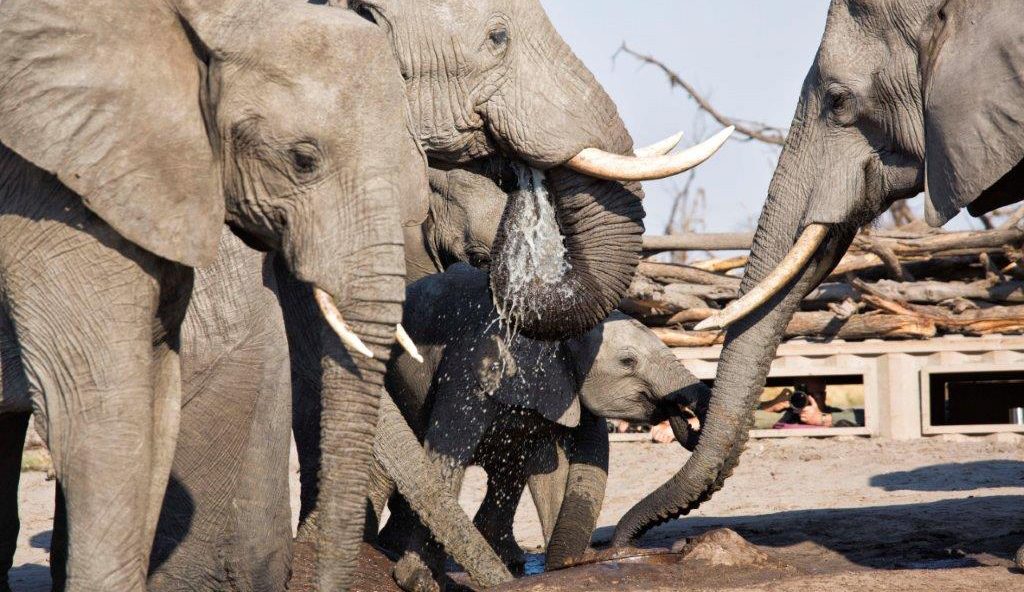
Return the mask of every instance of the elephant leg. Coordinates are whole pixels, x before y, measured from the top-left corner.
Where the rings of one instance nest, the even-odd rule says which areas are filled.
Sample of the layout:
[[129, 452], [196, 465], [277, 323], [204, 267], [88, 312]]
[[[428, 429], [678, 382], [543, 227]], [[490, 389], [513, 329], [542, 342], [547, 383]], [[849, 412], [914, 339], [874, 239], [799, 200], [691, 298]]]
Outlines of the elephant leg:
[[169, 472], [180, 410], [180, 382], [176, 352], [178, 331], [191, 285], [191, 271], [145, 252], [131, 244], [86, 210], [80, 200], [61, 189], [51, 199], [3, 201], [0, 210], [0, 274], [4, 279], [2, 289], [33, 395], [33, 406], [40, 419], [66, 502], [68, 525], [67, 589], [74, 591], [115, 590], [144, 591], [148, 557]]
[[0, 415], [0, 592], [7, 592], [7, 575], [13, 564], [20, 526], [18, 510], [18, 496], [23, 448], [29, 420], [31, 413], [8, 413]]
[[514, 574], [521, 575], [525, 564], [525, 556], [514, 535], [514, 519], [519, 502], [526, 486], [526, 476], [521, 467], [507, 466], [496, 467], [488, 466], [488, 478], [486, 495], [474, 519], [474, 524], [499, 556]]
[[291, 429], [288, 356], [284, 328], [271, 273], [264, 269], [264, 255], [250, 250], [225, 228], [216, 263], [197, 272], [196, 284], [182, 330], [182, 367], [184, 388], [180, 437], [150, 564], [149, 592], [218, 589], [228, 581], [239, 590], [270, 591], [283, 589], [289, 575], [291, 536], [288, 478], [288, 459]]
[[543, 453], [535, 455], [535, 460], [544, 459], [543, 466], [533, 466], [528, 469], [528, 486], [541, 524], [545, 545], [550, 541], [560, 509], [562, 505], [569, 473], [569, 463], [563, 438], [560, 437], [541, 444]]
[[52, 586], [52, 592], [62, 592], [66, 589], [68, 548], [68, 528], [66, 503], [59, 479], [56, 483], [54, 502], [54, 514], [53, 527], [50, 546], [50, 571]]
[[572, 430], [567, 452], [569, 467], [564, 496], [552, 534], [547, 546], [546, 561], [548, 568], [557, 568], [565, 564], [568, 560], [580, 557], [589, 547], [602, 507], [606, 489], [609, 457], [609, 440], [605, 419], [583, 410], [580, 425]]

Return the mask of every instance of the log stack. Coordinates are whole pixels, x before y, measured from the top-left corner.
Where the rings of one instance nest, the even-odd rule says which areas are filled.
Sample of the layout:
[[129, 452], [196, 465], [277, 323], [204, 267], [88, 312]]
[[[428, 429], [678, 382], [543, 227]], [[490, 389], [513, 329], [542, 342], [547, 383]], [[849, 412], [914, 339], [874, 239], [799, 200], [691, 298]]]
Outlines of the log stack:
[[[977, 232], [946, 232], [920, 228], [916, 224], [894, 230], [863, 230], [827, 281], [807, 296], [787, 329], [786, 339], [830, 340], [905, 339], [926, 339], [941, 335], [1023, 334], [1024, 330], [1024, 231], [1015, 226]], [[692, 327], [738, 297], [746, 257], [733, 255], [685, 264], [660, 263], [648, 257], [642, 264], [621, 309], [654, 329], [665, 343], [674, 347], [699, 347], [720, 344], [725, 334], [717, 331], [692, 331]], [[750, 248], [751, 234], [688, 235], [644, 238], [645, 255], [674, 251], [744, 250]]]

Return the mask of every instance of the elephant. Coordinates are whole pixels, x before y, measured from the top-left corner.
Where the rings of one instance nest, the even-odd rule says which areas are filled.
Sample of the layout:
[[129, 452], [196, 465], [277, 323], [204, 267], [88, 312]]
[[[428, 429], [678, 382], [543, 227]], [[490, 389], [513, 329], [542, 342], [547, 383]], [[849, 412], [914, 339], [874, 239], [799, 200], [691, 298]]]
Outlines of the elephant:
[[677, 475], [627, 513], [617, 525], [613, 543], [624, 546], [655, 524], [690, 512], [718, 490], [736, 466], [752, 423], [754, 408], [783, 333], [803, 297], [823, 281], [842, 258], [858, 230], [882, 214], [894, 201], [926, 191], [926, 218], [934, 227], [944, 224], [963, 207], [977, 216], [1024, 196], [1020, 173], [1024, 142], [1024, 47], [1019, 43], [1024, 6], [1012, 0], [981, 2], [950, 0], [832, 0], [823, 39], [805, 81], [792, 124], [761, 213], [739, 299], [697, 328], [728, 327], [705, 426], [696, 451]]
[[531, 170], [537, 185], [546, 187], [561, 239], [546, 259], [555, 268], [546, 276], [516, 274], [520, 235], [511, 221], [539, 207], [529, 194], [510, 201], [492, 249], [492, 288], [503, 315], [513, 320], [525, 336], [559, 341], [587, 333], [617, 307], [628, 288], [640, 259], [644, 212], [639, 181], [679, 174], [710, 158], [732, 133], [729, 129], [697, 146], [670, 156], [634, 155], [633, 142], [609, 96], [556, 31], [538, 0], [334, 0], [330, 3], [349, 7], [386, 32], [405, 81], [414, 132], [435, 169], [454, 168], [485, 157], [501, 156]]
[[141, 2], [6, 0], [0, 6], [0, 317], [10, 339], [3, 341], [3, 422], [20, 435], [31, 410], [52, 454], [68, 522], [66, 590], [142, 590], [176, 443], [181, 405], [180, 335], [196, 269], [214, 262], [225, 223], [249, 246], [274, 253], [325, 315], [316, 324], [324, 357], [322, 483], [336, 493], [321, 509], [322, 538], [317, 575], [321, 589], [347, 589], [361, 538], [367, 477], [384, 371], [402, 312], [404, 265], [401, 202], [410, 210], [426, 210], [425, 156], [410, 136], [401, 75], [379, 30], [347, 11], [284, 1]]
[[[696, 416], [696, 408], [706, 402], [711, 390], [689, 373], [662, 342], [642, 324], [618, 312], [581, 338], [554, 344], [506, 334], [491, 298], [487, 273], [461, 263], [409, 286], [403, 324], [421, 347], [423, 365], [401, 352], [393, 359], [386, 377], [388, 391], [426, 446], [428, 454], [453, 494], [458, 493], [464, 468], [474, 462], [488, 471], [488, 495], [475, 521], [495, 549], [509, 563], [522, 565], [522, 553], [511, 534], [512, 517], [528, 478], [534, 477], [534, 495], [552, 538], [548, 556], [557, 564], [586, 550], [601, 507], [607, 470], [608, 438], [603, 417], [651, 422], [669, 419], [681, 443], [690, 441], [688, 418]], [[400, 585], [411, 590], [431, 587], [432, 577], [417, 557], [423, 551], [430, 570], [438, 575], [444, 556], [432, 549], [425, 551], [425, 532], [409, 535], [409, 552], [395, 568]], [[392, 519], [380, 537], [392, 549], [414, 520], [394, 507]], [[371, 488], [371, 502], [378, 516], [391, 490], [385, 486]], [[556, 442], [567, 441], [563, 458], [559, 460]]]
[[[492, 285], [502, 312], [527, 336], [558, 340], [585, 334], [615, 308], [628, 289], [640, 257], [643, 216], [641, 181], [671, 176], [692, 169], [713, 156], [733, 132], [730, 127], [698, 145], [671, 155], [634, 151], [633, 142], [609, 96], [555, 30], [538, 0], [372, 0], [328, 0], [328, 6], [351, 9], [384, 32], [391, 45], [381, 53], [396, 62], [404, 81], [412, 134], [419, 142], [432, 168], [448, 171], [488, 157], [503, 157], [518, 164], [521, 176], [529, 178], [536, 191], [519, 193], [507, 203], [489, 258], [493, 262]], [[303, 476], [300, 538], [315, 538], [318, 492], [311, 477], [319, 473], [318, 424], [310, 419], [320, 416], [313, 390], [318, 380], [293, 376], [295, 430]], [[520, 259], [534, 255], [524, 248], [523, 228], [518, 218], [542, 215], [551, 229], [544, 277], [517, 273]], [[422, 251], [415, 259], [421, 261], [430, 255]]]

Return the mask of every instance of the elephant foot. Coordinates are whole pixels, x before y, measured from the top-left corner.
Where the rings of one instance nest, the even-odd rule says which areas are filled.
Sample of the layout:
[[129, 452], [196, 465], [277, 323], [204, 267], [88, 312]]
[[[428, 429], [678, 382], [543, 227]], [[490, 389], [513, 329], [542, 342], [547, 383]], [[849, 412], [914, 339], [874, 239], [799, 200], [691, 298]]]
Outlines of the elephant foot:
[[1016, 567], [1020, 570], [1024, 571], [1024, 544], [1017, 551], [1015, 557], [1015, 561]]
[[503, 562], [516, 577], [523, 575], [525, 567], [525, 554], [522, 549], [514, 539], [503, 539], [496, 544], [495, 551]]
[[429, 567], [418, 554], [407, 552], [396, 564], [393, 571], [393, 575], [396, 582], [405, 592], [441, 592], [441, 587]]

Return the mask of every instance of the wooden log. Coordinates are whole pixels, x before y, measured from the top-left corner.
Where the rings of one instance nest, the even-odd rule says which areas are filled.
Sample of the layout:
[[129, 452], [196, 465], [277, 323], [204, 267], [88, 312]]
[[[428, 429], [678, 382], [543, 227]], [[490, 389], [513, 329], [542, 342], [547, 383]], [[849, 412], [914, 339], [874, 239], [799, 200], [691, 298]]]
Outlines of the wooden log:
[[837, 266], [832, 275], [834, 277], [841, 277], [849, 273], [854, 273], [877, 267], [884, 266], [883, 261], [878, 255], [871, 253], [861, 253], [851, 252], [846, 254]]
[[1024, 306], [995, 306], [987, 308], [968, 310], [956, 313], [942, 307], [927, 305], [909, 305], [909, 308], [922, 317], [934, 322], [942, 332], [972, 335], [1005, 334], [1014, 334], [1024, 332]]
[[971, 232], [956, 232], [931, 234], [910, 238], [902, 238], [880, 233], [872, 235], [872, 239], [892, 252], [901, 260], [916, 258], [925, 258], [943, 255], [963, 255], [970, 254], [977, 255], [984, 252], [998, 252], [1008, 245], [1019, 245], [1024, 239], [1024, 231], [1014, 228]]
[[[670, 290], [666, 294], [666, 286], [654, 282], [642, 276], [635, 276], [627, 294], [627, 298], [651, 303], [655, 306], [675, 311], [693, 308], [708, 308], [708, 301], [696, 295], [680, 293], [676, 290]], [[707, 288], [713, 291], [717, 289]]]
[[664, 324], [669, 326], [674, 325], [678, 325], [686, 323], [694, 323], [705, 320], [720, 311], [715, 309], [705, 308], [695, 308], [677, 312], [666, 320]]
[[643, 251], [647, 254], [653, 254], [661, 252], [738, 250], [750, 250], [753, 239], [753, 232], [747, 233], [710, 233], [704, 234], [690, 233], [667, 236], [643, 236]]
[[887, 299], [874, 285], [866, 285], [861, 282], [855, 286], [864, 292], [863, 299], [877, 308], [900, 315], [914, 315], [934, 323], [941, 332], [971, 335], [1008, 334], [1024, 332], [1024, 306], [990, 306], [986, 308], [967, 308], [954, 311], [941, 306], [909, 304], [903, 301]]
[[982, 281], [969, 283], [959, 282], [940, 282], [930, 281], [905, 283], [882, 280], [870, 285], [872, 290], [879, 295], [889, 299], [915, 303], [935, 304], [958, 298], [1004, 303], [1024, 303], [1024, 281], [1012, 281], [993, 283]]
[[934, 337], [937, 331], [935, 324], [929, 320], [915, 315], [873, 314], [856, 314], [843, 321], [832, 312], [797, 312], [786, 331], [786, 338], [804, 337], [811, 338], [829, 338], [849, 340], [880, 339], [918, 339]]
[[733, 300], [738, 297], [738, 287], [712, 286], [677, 283], [665, 286], [664, 291], [666, 299], [674, 296], [685, 297], [691, 297], [695, 296], [707, 301], [722, 301]]
[[722, 273], [745, 267], [749, 261], [749, 257], [744, 256], [725, 259], [714, 259], [692, 263], [691, 267], [711, 272]]
[[[856, 314], [844, 320], [832, 313], [824, 312], [800, 312], [795, 314], [786, 331], [786, 338], [842, 339], [851, 341], [869, 339], [925, 339], [933, 337], [937, 334], [936, 323], [919, 315], [873, 314]], [[722, 343], [725, 333], [710, 331], [682, 331], [670, 329], [654, 329], [654, 331], [665, 344], [671, 347], [704, 347]]]
[[738, 288], [741, 279], [714, 273], [691, 267], [680, 265], [644, 261], [639, 264], [638, 272], [642, 275], [666, 283], [674, 283], [678, 282], [710, 286], [722, 286]]
[[[918, 280], [972, 281], [978, 278], [981, 272], [976, 255], [962, 255], [958, 256], [949, 256], [903, 261], [902, 266], [909, 274]], [[849, 253], [840, 264], [830, 277], [829, 281], [845, 281], [848, 274], [852, 274], [859, 278], [872, 281], [892, 278], [886, 266], [879, 262], [875, 265], [871, 264], [876, 255]], [[1003, 260], [1004, 256], [992, 253], [992, 256]]]

